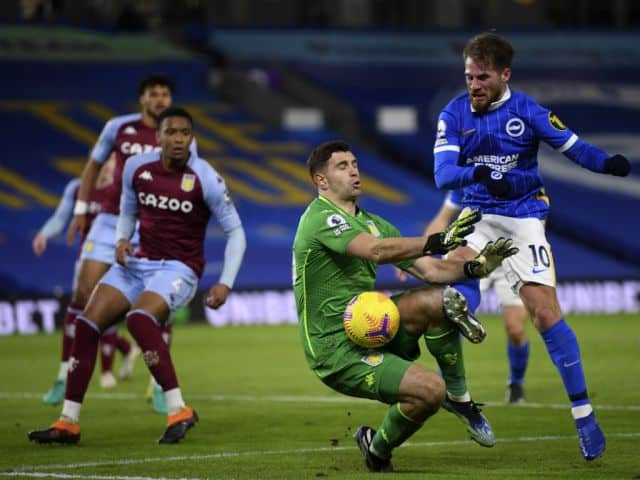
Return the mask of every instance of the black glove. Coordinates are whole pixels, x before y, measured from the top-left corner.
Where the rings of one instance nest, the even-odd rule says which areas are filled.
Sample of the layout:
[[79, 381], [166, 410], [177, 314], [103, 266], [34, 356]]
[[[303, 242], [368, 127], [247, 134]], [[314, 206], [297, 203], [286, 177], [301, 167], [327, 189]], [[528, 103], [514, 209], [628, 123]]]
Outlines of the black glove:
[[479, 209], [473, 210], [466, 206], [456, 219], [442, 232], [435, 233], [429, 236], [423, 248], [423, 255], [445, 254], [459, 246], [464, 246], [468, 242], [463, 238], [474, 231], [474, 224], [481, 220], [482, 215]]
[[511, 190], [510, 186], [505, 176], [501, 173], [492, 169], [485, 165], [480, 165], [475, 167], [473, 174], [474, 181], [482, 184], [486, 187], [490, 194], [496, 197], [503, 198], [507, 197]]
[[619, 154], [617, 154], [610, 157], [605, 160], [605, 173], [617, 176], [623, 177], [627, 176], [630, 172], [630, 163], [627, 158]]

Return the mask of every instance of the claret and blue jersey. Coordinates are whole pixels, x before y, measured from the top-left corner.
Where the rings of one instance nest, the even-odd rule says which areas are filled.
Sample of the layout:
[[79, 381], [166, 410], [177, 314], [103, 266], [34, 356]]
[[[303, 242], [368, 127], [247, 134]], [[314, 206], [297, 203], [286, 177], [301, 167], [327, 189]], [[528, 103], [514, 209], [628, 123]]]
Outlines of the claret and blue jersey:
[[161, 152], [148, 152], [131, 157], [124, 166], [120, 209], [121, 215], [139, 218], [140, 244], [136, 255], [153, 260], [179, 260], [191, 268], [198, 277], [202, 275], [204, 268], [204, 240], [209, 219], [214, 214], [225, 234], [241, 226], [241, 222], [227, 189], [225, 181], [207, 161], [192, 155], [181, 171], [169, 171], [161, 164]]
[[[520, 92], [513, 92], [507, 88], [501, 99], [491, 105], [487, 112], [473, 112], [467, 92], [455, 98], [443, 109], [439, 117], [434, 152], [435, 161], [434, 174], [436, 183], [439, 188], [451, 190], [463, 189], [462, 205], [482, 209], [483, 213], [488, 213], [520, 218], [545, 218], [549, 207], [537, 161], [539, 142], [543, 141], [578, 164], [593, 171], [604, 172], [605, 160], [608, 156], [605, 152], [583, 141], [573, 132], [564, 125], [557, 115], [536, 103], [532, 98]], [[497, 198], [489, 194], [485, 186], [474, 182], [473, 176], [474, 166], [485, 165], [507, 178], [511, 191], [507, 198]]]

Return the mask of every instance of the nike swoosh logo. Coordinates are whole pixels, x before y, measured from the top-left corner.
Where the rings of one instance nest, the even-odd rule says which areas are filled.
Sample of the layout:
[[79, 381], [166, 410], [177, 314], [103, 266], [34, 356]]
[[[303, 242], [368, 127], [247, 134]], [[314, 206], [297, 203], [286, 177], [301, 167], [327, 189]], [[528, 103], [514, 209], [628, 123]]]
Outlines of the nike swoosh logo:
[[566, 368], [573, 366], [581, 362], [579, 361], [581, 360], [576, 360], [576, 361], [569, 363], [564, 362], [563, 366]]
[[467, 130], [461, 132], [461, 136], [465, 136], [470, 134], [476, 131], [476, 129], [474, 128]]
[[548, 270], [547, 268], [541, 269], [534, 269], [536, 268], [532, 269], [532, 273], [534, 274], [538, 274], [544, 272]]

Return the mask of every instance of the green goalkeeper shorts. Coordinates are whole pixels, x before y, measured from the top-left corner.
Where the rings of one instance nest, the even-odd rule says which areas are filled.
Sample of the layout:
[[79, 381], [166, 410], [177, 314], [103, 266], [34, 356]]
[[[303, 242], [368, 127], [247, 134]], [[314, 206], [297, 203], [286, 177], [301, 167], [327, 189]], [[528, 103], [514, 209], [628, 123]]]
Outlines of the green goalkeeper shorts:
[[357, 345], [349, 340], [345, 334], [344, 339], [335, 349], [331, 356], [316, 372], [324, 383], [334, 390], [350, 396], [373, 399], [389, 404], [397, 403], [400, 384], [406, 372], [413, 362], [420, 354], [418, 342], [419, 338], [407, 332], [401, 323], [397, 334], [389, 344], [377, 349], [368, 349]]

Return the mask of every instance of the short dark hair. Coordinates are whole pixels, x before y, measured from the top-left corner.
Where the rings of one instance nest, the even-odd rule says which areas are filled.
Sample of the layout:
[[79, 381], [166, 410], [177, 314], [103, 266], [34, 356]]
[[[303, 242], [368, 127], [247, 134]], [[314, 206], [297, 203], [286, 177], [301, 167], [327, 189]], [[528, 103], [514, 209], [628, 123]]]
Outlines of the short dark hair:
[[173, 117], [182, 117], [188, 119], [188, 120], [193, 128], [193, 121], [192, 117], [186, 109], [179, 107], [169, 107], [160, 114], [157, 119], [157, 129], [160, 130], [163, 122], [166, 118]]
[[349, 145], [345, 142], [341, 140], [333, 140], [322, 143], [312, 151], [307, 160], [307, 164], [310, 176], [313, 177], [319, 171], [323, 169], [327, 162], [334, 152], [346, 152], [351, 150]]
[[141, 95], [145, 94], [146, 89], [155, 86], [163, 86], [167, 87], [170, 91], [172, 95], [175, 93], [175, 83], [173, 79], [167, 75], [155, 73], [151, 73], [144, 76], [140, 81], [138, 87], [138, 94]]
[[475, 61], [479, 61], [496, 70], [501, 70], [511, 67], [514, 54], [514, 48], [504, 37], [492, 32], [486, 32], [475, 36], [469, 40], [463, 51], [463, 59], [470, 58]]

